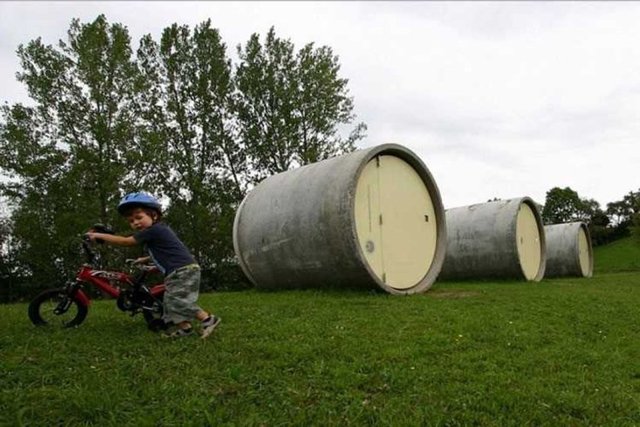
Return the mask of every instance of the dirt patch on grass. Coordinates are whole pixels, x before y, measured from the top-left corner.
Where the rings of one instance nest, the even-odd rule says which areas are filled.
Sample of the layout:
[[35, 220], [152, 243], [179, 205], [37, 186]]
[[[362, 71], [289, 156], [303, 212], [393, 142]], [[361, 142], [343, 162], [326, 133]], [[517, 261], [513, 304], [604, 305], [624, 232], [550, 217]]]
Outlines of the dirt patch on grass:
[[437, 291], [428, 292], [424, 294], [433, 298], [448, 299], [454, 299], [474, 297], [480, 296], [482, 292], [474, 291], [458, 291], [452, 290], [441, 291]]

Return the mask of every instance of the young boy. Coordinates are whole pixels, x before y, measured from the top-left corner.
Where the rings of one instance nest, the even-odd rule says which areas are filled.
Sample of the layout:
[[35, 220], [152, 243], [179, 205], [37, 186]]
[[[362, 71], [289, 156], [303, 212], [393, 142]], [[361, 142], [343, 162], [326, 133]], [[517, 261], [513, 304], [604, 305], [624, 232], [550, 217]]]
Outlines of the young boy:
[[144, 245], [150, 256], [136, 259], [135, 263], [142, 263], [151, 259], [165, 276], [166, 291], [164, 297], [164, 311], [163, 320], [178, 325], [174, 332], [162, 335], [171, 338], [185, 337], [193, 334], [191, 320], [195, 318], [201, 321], [202, 330], [201, 335], [203, 339], [210, 335], [222, 319], [210, 314], [195, 305], [199, 294], [200, 278], [200, 268], [189, 251], [169, 226], [159, 221], [162, 215], [161, 205], [156, 198], [146, 192], [134, 192], [126, 195], [120, 202], [117, 208], [119, 213], [126, 218], [135, 233], [128, 237], [92, 232], [86, 233], [91, 240], [101, 239], [111, 244], [122, 246]]

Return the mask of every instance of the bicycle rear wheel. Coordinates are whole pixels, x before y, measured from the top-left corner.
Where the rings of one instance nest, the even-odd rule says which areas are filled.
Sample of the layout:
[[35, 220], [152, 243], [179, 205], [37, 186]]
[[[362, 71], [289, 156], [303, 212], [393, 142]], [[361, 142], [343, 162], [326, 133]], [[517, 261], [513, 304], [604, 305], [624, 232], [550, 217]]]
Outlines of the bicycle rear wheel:
[[168, 326], [162, 319], [164, 311], [163, 300], [163, 294], [154, 297], [151, 304], [146, 304], [147, 306], [143, 308], [143, 315], [146, 322], [149, 330], [156, 332], [162, 330], [166, 330]]
[[28, 314], [32, 323], [37, 326], [51, 325], [66, 328], [77, 326], [83, 322], [87, 315], [88, 311], [88, 307], [72, 298], [68, 295], [65, 288], [57, 288], [45, 290], [34, 298], [29, 305], [28, 310]]

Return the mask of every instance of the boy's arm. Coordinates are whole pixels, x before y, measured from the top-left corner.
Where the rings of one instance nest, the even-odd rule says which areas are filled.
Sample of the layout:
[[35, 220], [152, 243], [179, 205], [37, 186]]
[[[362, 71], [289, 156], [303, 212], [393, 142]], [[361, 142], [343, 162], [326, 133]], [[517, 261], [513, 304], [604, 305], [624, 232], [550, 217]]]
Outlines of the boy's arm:
[[133, 236], [121, 236], [109, 234], [102, 233], [88, 232], [87, 235], [93, 242], [96, 239], [101, 239], [108, 243], [120, 246], [133, 246], [138, 244], [138, 243]]

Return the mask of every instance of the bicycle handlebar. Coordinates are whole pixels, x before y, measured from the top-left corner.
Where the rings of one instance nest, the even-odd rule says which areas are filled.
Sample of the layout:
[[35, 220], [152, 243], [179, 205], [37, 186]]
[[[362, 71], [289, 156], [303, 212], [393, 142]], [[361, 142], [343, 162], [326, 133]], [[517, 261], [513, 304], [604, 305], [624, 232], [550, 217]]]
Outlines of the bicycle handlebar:
[[[91, 240], [86, 233], [81, 236], [82, 240], [82, 245], [89, 264], [94, 264], [96, 260], [96, 253], [92, 250], [91, 245]], [[144, 272], [149, 272], [158, 271], [157, 267], [152, 264], [135, 264], [135, 259], [128, 259], [124, 262], [129, 265], [134, 266], [140, 270]]]

